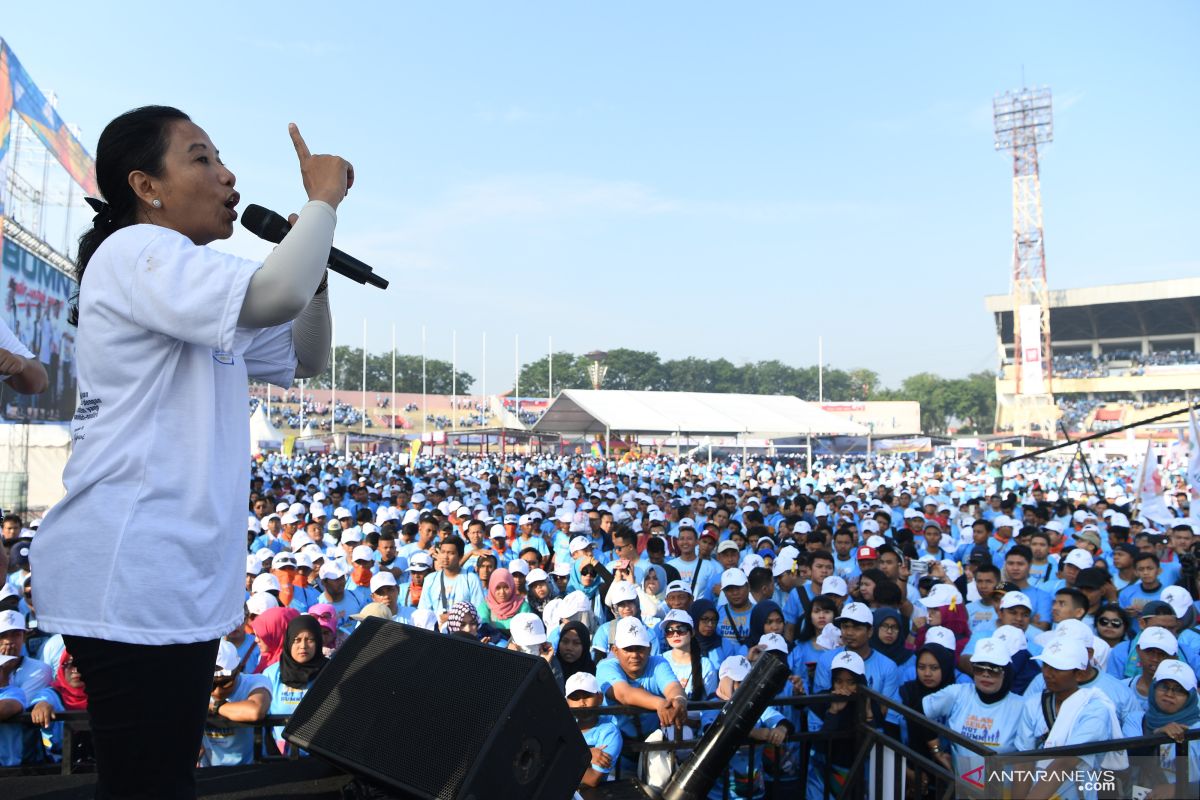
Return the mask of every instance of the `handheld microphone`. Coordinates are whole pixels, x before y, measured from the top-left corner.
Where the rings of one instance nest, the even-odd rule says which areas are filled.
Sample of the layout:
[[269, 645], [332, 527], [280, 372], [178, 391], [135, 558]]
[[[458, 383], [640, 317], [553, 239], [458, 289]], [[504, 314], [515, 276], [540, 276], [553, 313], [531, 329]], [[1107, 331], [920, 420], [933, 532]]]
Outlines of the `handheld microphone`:
[[[287, 219], [277, 213], [256, 204], [247, 206], [241, 216], [242, 225], [252, 233], [262, 239], [276, 244], [280, 243], [292, 227]], [[381, 289], [387, 289], [389, 282], [375, 274], [368, 265], [335, 248], [331, 248], [327, 263], [327, 268], [361, 284], [370, 284]]]

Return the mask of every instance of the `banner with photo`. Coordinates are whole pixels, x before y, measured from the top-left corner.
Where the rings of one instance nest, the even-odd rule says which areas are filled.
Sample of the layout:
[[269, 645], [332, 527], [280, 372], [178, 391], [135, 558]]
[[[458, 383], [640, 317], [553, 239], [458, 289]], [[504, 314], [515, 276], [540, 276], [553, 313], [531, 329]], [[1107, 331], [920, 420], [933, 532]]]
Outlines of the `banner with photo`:
[[69, 421], [74, 413], [76, 397], [75, 346], [76, 329], [67, 322], [69, 302], [78, 285], [69, 275], [18, 244], [12, 238], [5, 238], [0, 251], [0, 275], [5, 296], [1, 319], [43, 365], [49, 377], [49, 388], [43, 393], [35, 396], [19, 395], [4, 385], [0, 397], [0, 416], [4, 421], [55, 422]]

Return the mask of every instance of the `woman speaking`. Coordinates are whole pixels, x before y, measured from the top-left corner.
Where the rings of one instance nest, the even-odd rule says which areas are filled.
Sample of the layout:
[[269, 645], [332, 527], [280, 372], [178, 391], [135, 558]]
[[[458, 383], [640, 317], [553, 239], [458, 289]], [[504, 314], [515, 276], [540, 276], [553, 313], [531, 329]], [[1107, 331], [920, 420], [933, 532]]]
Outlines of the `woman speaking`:
[[195, 798], [194, 764], [200, 747], [219, 638], [243, 621], [244, 519], [249, 480], [248, 378], [284, 386], [324, 371], [330, 346], [330, 319], [324, 272], [339, 206], [353, 182], [353, 167], [339, 156], [312, 155], [294, 124], [289, 129], [309, 201], [292, 220], [295, 227], [263, 263], [228, 256], [205, 245], [231, 236], [237, 215], [235, 181], [206, 132], [177, 109], [156, 106], [135, 109], [109, 122], [99, 138], [96, 157], [97, 182], [106, 202], [88, 199], [98, 214], [78, 245], [77, 353], [80, 400], [72, 425], [74, 447], [63, 476], [67, 496], [48, 513], [31, 552], [39, 621], [45, 629], [63, 634], [86, 687], [98, 766], [97, 798]]

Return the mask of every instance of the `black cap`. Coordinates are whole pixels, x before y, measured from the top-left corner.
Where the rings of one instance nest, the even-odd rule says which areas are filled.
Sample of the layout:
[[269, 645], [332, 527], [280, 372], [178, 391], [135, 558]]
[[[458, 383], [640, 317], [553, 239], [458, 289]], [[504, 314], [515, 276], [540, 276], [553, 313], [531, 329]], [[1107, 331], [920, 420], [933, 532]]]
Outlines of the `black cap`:
[[974, 564], [992, 563], [991, 552], [988, 547], [981, 545], [976, 545], [971, 551], [969, 555], [968, 562]]
[[1174, 609], [1167, 601], [1155, 600], [1147, 603], [1143, 606], [1138, 615], [1140, 617], [1167, 615], [1176, 616]]

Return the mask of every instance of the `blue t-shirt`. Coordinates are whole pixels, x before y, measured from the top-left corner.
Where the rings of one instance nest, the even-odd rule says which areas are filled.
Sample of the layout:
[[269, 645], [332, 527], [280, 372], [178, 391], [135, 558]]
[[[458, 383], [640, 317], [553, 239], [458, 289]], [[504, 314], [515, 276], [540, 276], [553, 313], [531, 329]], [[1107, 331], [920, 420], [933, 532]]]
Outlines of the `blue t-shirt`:
[[609, 721], [601, 721], [592, 727], [582, 732], [584, 740], [589, 748], [599, 748], [611, 757], [611, 766], [606, 768], [594, 763], [590, 764], [592, 769], [608, 776], [616, 766], [621, 753], [623, 741], [620, 730], [617, 725]]
[[[201, 760], [201, 766], [235, 766], [253, 763], [254, 757], [254, 727], [239, 725], [231, 725], [227, 727], [218, 727], [209, 722], [205, 726], [203, 745], [204, 754]], [[251, 693], [257, 690], [271, 691], [271, 686], [265, 674], [257, 675], [243, 673], [238, 675], [233, 690], [227, 702], [240, 702], [248, 699]]]
[[[1157, 588], [1152, 591], [1147, 591], [1143, 588], [1142, 583], [1138, 580], [1121, 591], [1118, 596], [1120, 606], [1127, 609], [1132, 608], [1139, 612], [1143, 606], [1152, 601], [1161, 599], [1161, 595], [1167, 584], [1160, 580]], [[1141, 616], [1137, 612], [1134, 617]]]
[[[269, 715], [289, 715], [293, 713], [311, 686], [311, 682], [303, 688], [297, 688], [283, 684], [280, 675], [280, 664], [276, 662], [264, 670], [261, 677], [265, 678], [271, 691], [271, 704], [269, 710]], [[272, 729], [272, 734], [278, 743], [282, 740], [283, 726], [278, 726]]]
[[[605, 659], [598, 664], [596, 670], [596, 677], [605, 696], [605, 705], [619, 705], [617, 701], [609, 698], [609, 691], [615, 683], [623, 683], [635, 686], [659, 697], [665, 697], [664, 691], [671, 683], [678, 683], [673, 670], [662, 656], [650, 656], [640, 677], [636, 678], [628, 676], [615, 658]], [[656, 711], [641, 715], [641, 725], [643, 737], [660, 727]], [[630, 736], [636, 736], [637, 732], [632, 715], [622, 715], [620, 726], [622, 732]]]
[[[24, 726], [15, 724], [0, 725], [0, 766], [9, 767], [19, 766], [22, 762], [23, 748]], [[23, 690], [18, 687], [11, 685], [0, 689], [0, 701], [15, 701], [20, 703], [21, 708], [25, 709], [29, 701]]]
[[[956, 683], [925, 697], [923, 701], [923, 712], [929, 719], [938, 722], [997, 753], [1011, 752], [1024, 705], [1023, 697], [1010, 692], [999, 702], [988, 704], [982, 701], [973, 683]], [[959, 774], [982, 764], [982, 757], [954, 743], [952, 747], [956, 770]]]
[[[872, 650], [869, 656], [864, 660], [867, 686], [887, 697], [899, 702], [899, 670], [895, 662], [886, 656]], [[834, 649], [823, 652], [818, 659], [813, 683], [812, 694], [828, 693], [832, 687], [832, 660], [846, 648], [840, 646]], [[819, 730], [824, 722], [810, 710], [809, 717], [809, 730]]]

